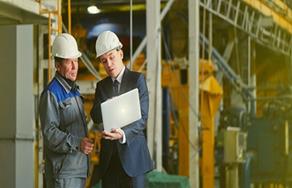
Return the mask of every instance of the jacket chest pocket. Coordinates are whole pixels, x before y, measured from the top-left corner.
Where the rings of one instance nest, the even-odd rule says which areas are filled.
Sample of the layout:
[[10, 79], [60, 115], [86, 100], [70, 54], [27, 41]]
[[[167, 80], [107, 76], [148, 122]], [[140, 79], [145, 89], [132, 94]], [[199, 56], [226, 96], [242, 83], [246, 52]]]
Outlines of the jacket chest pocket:
[[69, 98], [59, 103], [60, 113], [61, 128], [65, 128], [65, 129], [69, 126], [75, 121], [76, 121], [77, 117], [78, 117], [76, 111], [76, 102], [74, 102], [74, 98]]

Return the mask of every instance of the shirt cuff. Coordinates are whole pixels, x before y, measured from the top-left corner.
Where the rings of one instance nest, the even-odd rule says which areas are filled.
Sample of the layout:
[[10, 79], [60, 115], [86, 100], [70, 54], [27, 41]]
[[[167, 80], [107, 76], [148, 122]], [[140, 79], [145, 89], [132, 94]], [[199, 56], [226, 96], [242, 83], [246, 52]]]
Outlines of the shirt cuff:
[[124, 131], [121, 129], [118, 131], [122, 132], [122, 136], [124, 136], [118, 141], [122, 144], [125, 144], [126, 142], [126, 137]]

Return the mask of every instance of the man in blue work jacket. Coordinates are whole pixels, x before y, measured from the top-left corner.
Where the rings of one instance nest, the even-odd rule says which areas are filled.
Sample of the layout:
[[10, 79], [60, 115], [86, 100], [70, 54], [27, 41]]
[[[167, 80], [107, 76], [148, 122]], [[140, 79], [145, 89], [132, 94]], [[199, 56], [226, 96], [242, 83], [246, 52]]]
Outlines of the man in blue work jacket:
[[52, 52], [55, 59], [56, 72], [55, 76], [42, 93], [40, 100], [40, 114], [41, 124], [44, 142], [45, 166], [45, 178], [46, 188], [84, 188], [85, 186], [86, 178], [88, 174], [89, 162], [88, 154], [92, 151], [93, 145], [87, 137], [87, 128], [83, 106], [83, 102], [80, 95], [78, 88], [75, 82], [78, 70], [78, 59], [81, 55], [78, 49], [76, 41], [70, 34], [63, 33], [57, 36], [54, 41], [52, 48]]

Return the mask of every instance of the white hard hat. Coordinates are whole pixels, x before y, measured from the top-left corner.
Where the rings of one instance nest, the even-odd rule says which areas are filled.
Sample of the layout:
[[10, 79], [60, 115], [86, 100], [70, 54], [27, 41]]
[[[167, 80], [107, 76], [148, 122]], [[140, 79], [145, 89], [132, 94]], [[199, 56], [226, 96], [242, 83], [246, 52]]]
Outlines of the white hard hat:
[[78, 50], [77, 43], [75, 39], [72, 35], [66, 33], [62, 33], [56, 37], [53, 43], [52, 50], [52, 52], [53, 56], [66, 59], [73, 58], [77, 58], [81, 56], [82, 55], [80, 51]]
[[115, 33], [114, 33], [110, 31], [103, 31], [98, 37], [96, 41], [96, 46], [95, 44], [96, 52], [96, 56], [97, 58], [102, 55], [114, 49], [118, 48], [122, 48], [123, 45], [121, 43]]

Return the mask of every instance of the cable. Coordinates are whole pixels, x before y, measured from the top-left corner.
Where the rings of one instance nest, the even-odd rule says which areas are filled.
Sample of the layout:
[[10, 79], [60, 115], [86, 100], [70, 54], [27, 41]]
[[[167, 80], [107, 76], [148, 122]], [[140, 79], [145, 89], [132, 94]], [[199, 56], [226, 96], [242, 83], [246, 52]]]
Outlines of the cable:
[[133, 3], [132, 1], [134, 0], [130, 0], [130, 70], [132, 70], [132, 66], [133, 62], [132, 63], [133, 59], [132, 57], [133, 49]]

